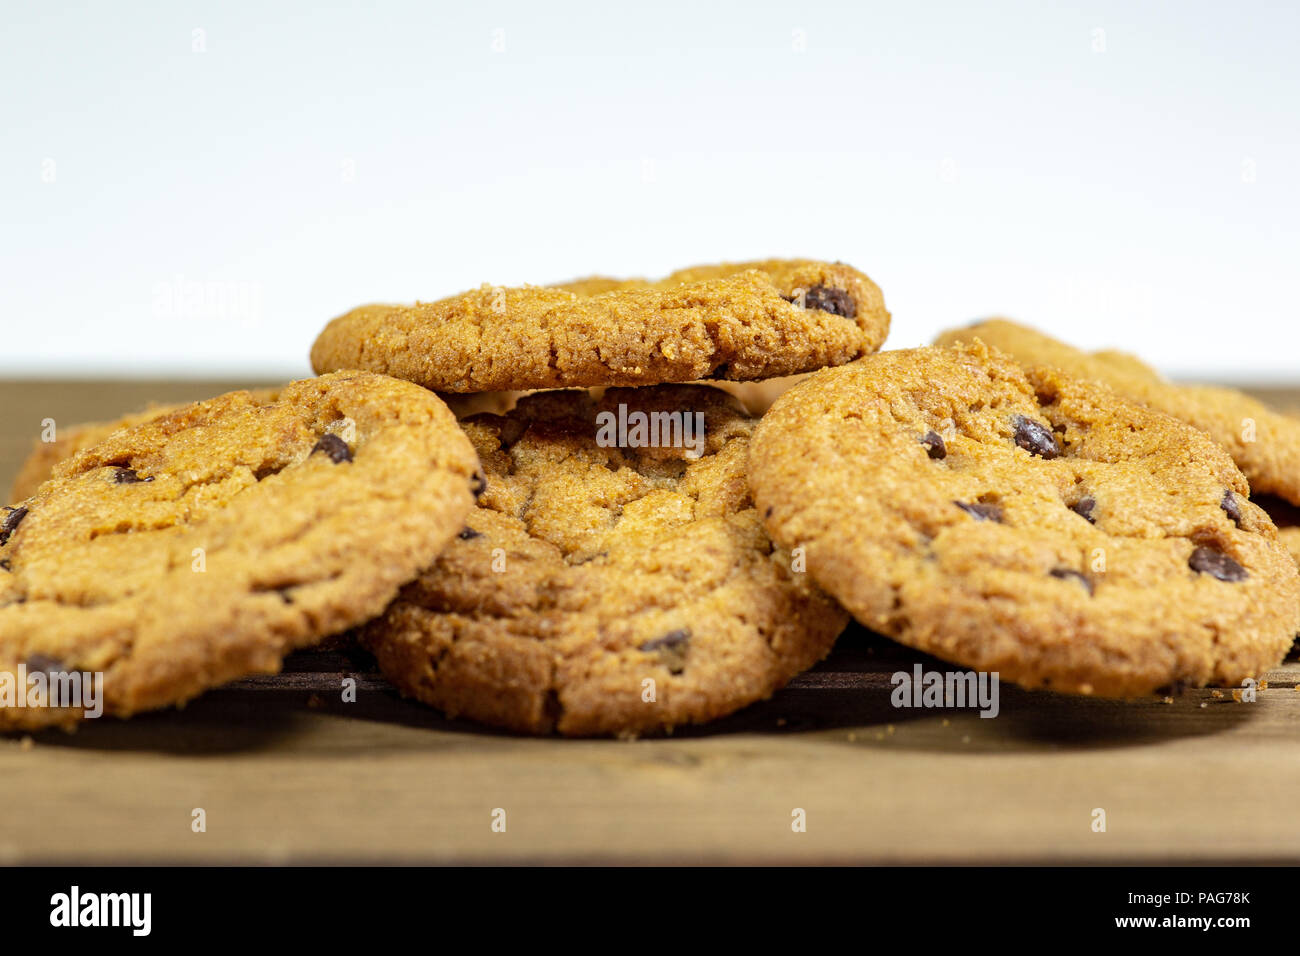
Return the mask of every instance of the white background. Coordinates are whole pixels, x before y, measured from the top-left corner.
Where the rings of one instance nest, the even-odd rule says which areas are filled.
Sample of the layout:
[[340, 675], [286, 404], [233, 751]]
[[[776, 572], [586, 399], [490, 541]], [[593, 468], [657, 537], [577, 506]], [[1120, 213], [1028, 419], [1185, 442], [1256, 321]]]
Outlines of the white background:
[[587, 273], [657, 275], [694, 262], [790, 255], [846, 260], [876, 278], [895, 317], [890, 346], [921, 344], [941, 328], [995, 312], [1014, 316], [1086, 346], [1125, 345], [1175, 374], [1266, 381], [1300, 377], [1295, 277], [1300, 256], [1300, 17], [1295, 3], [636, 3], [61, 3], [3, 1], [0, 30], [0, 374], [301, 376], [310, 343], [325, 320], [362, 302], [431, 299], [477, 285], [557, 281]]

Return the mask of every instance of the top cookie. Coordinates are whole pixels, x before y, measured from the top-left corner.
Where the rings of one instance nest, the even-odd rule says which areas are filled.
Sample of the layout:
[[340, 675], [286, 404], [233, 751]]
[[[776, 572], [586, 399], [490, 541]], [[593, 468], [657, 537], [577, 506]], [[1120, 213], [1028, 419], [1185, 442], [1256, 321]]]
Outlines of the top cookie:
[[0, 521], [0, 728], [76, 722], [84, 708], [23, 705], [23, 676], [101, 674], [104, 712], [121, 716], [184, 701], [204, 689], [245, 674], [275, 671], [288, 651], [378, 614], [401, 586], [427, 565], [461, 526], [481, 482], [474, 451], [442, 401], [414, 385], [362, 372], [349, 372], [291, 384], [273, 394], [231, 393], [122, 429], [59, 465], [33, 496], [5, 510]]
[[866, 626], [939, 657], [1029, 686], [1083, 694], [1132, 697], [1174, 685], [1235, 684], [1281, 662], [1300, 624], [1300, 575], [1266, 514], [1247, 499], [1247, 482], [1223, 450], [1204, 432], [1054, 369], [1023, 370], [1008, 357], [980, 344], [888, 352], [817, 374], [779, 398], [757, 428], [750, 457], [750, 481], [769, 532], [784, 548], [805, 547], [808, 573]]
[[1273, 494], [1300, 505], [1300, 419], [1279, 413], [1247, 395], [1231, 388], [1171, 384], [1135, 356], [1110, 350], [1089, 354], [1027, 327], [1002, 319], [992, 319], [964, 328], [943, 332], [935, 344], [947, 345], [979, 339], [1003, 351], [1025, 366], [1051, 365], [1077, 377], [1099, 380], [1128, 398], [1183, 420], [1209, 433], [1227, 449], [1256, 492]]
[[316, 340], [310, 357], [317, 372], [360, 367], [398, 377], [441, 391], [460, 392], [650, 384], [708, 379], [757, 380], [841, 364], [877, 350], [886, 337], [890, 320], [880, 290], [868, 277], [846, 265], [803, 260], [773, 260], [684, 269], [658, 281], [589, 278], [558, 286], [505, 288], [487, 286], [439, 301], [408, 306], [364, 306], [331, 321]]
[[488, 486], [458, 539], [361, 634], [386, 676], [406, 693], [443, 710], [523, 732], [629, 736], [714, 719], [769, 695], [794, 675], [826, 656], [848, 615], [792, 568], [791, 556], [773, 548], [754, 509], [745, 476], [748, 442], [755, 423], [729, 396], [709, 386], [681, 385], [609, 390], [599, 401], [586, 392], [549, 392], [529, 396], [507, 415], [478, 415], [462, 423], [481, 455]]

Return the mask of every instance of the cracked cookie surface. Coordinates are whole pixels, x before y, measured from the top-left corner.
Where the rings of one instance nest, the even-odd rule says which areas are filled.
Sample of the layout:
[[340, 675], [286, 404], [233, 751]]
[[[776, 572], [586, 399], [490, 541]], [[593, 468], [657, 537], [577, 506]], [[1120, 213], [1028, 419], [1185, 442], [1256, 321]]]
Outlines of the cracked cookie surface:
[[1202, 431], [1051, 368], [1023, 370], [1011, 358], [979, 345], [886, 352], [842, 368], [819, 372], [778, 399], [756, 430], [749, 465], [756, 503], [774, 540], [788, 548], [805, 547], [808, 574], [865, 625], [921, 651], [1031, 687], [1118, 697], [1144, 695], [1169, 686], [1235, 685], [1281, 662], [1300, 624], [1300, 576], [1266, 513], [1248, 499], [1248, 485], [1225, 451]]
[[[116, 431], [152, 420], [184, 406], [180, 404], [156, 404], [142, 410], [125, 415], [116, 420], [88, 422], [58, 428], [55, 440], [51, 442], [37, 440], [10, 488], [9, 501], [21, 501], [34, 494], [40, 484], [49, 478], [55, 466], [78, 452], [107, 438]], [[254, 399], [263, 399], [273, 394], [270, 390], [249, 390]]]
[[[104, 712], [120, 716], [182, 702], [205, 689], [244, 675], [275, 672], [288, 651], [374, 616], [460, 529], [481, 478], [473, 449], [443, 402], [417, 386], [365, 372], [343, 372], [264, 393], [235, 392], [166, 412], [111, 435], [54, 467], [51, 479], [0, 516], [0, 678], [20, 671], [103, 673]], [[76, 722], [81, 709], [0, 707], [0, 728]]]
[[626, 386], [711, 379], [746, 381], [788, 375], [847, 362], [877, 350], [886, 337], [890, 321], [879, 289], [867, 276], [847, 265], [804, 260], [771, 260], [686, 268], [661, 280], [589, 278], [555, 286], [484, 287], [439, 301], [408, 306], [365, 306], [332, 320], [313, 344], [311, 361], [317, 372], [358, 367], [406, 379], [443, 392], [470, 392], [601, 386]]
[[1112, 350], [1089, 353], [1052, 338], [1036, 330], [1004, 319], [990, 319], [965, 328], [946, 331], [936, 339], [936, 344], [947, 345], [979, 339], [1013, 357], [1024, 366], [1053, 366], [1073, 376], [1103, 382], [1121, 395], [1205, 430], [1226, 448], [1249, 481], [1253, 492], [1273, 494], [1300, 505], [1300, 418], [1278, 412], [1239, 390], [1217, 386], [1173, 384], [1135, 356]]
[[[609, 389], [599, 401], [586, 392], [549, 392], [525, 397], [508, 415], [477, 415], [462, 422], [482, 460], [488, 485], [460, 535], [419, 579], [405, 588], [382, 617], [362, 628], [361, 641], [376, 654], [383, 674], [405, 693], [455, 715], [523, 732], [630, 736], [717, 718], [768, 695], [827, 654], [848, 616], [791, 567], [791, 557], [773, 547], [754, 511], [745, 477], [746, 452], [754, 421], [727, 395], [709, 386], [664, 386], [638, 389]], [[629, 413], [702, 413], [706, 439], [697, 458], [690, 447], [606, 447], [597, 442], [599, 414], [622, 406]]]

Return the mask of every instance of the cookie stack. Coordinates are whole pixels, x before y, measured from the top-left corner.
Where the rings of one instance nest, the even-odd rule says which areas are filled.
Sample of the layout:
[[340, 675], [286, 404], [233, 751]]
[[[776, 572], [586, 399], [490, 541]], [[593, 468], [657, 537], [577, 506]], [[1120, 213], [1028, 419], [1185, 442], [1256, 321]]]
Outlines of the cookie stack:
[[[993, 671], [1029, 687], [1127, 697], [1178, 685], [1236, 684], [1280, 662], [1300, 624], [1300, 575], [1268, 515], [1249, 499], [1252, 487], [1300, 502], [1300, 426], [1234, 393], [1179, 390], [1133, 359], [1084, 355], [1003, 322], [949, 334], [939, 347], [878, 353], [891, 321], [877, 286], [846, 264], [776, 260], [686, 269], [658, 281], [594, 278], [550, 287], [484, 288], [429, 304], [361, 307], [328, 323], [311, 350], [317, 378], [67, 430], [26, 462], [0, 526], [0, 675], [102, 674], [105, 711], [120, 716], [177, 703], [239, 676], [276, 671], [286, 653], [351, 628], [400, 691], [447, 712], [520, 732], [633, 736], [717, 718], [765, 697], [827, 654], [849, 619], [961, 666]], [[759, 417], [722, 384], [808, 374]], [[83, 711], [53, 701], [42, 707], [0, 706], [0, 727], [75, 723]], [[1227, 427], [1240, 415], [1255, 422], [1252, 441]]]

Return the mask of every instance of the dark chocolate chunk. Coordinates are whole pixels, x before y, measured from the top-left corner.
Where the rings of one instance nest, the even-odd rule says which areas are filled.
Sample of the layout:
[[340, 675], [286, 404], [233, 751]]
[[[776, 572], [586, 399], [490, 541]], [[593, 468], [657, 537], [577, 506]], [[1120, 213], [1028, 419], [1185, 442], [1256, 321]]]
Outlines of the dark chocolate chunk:
[[482, 533], [475, 530], [467, 526], [458, 533], [458, 538], [462, 540], [470, 540], [482, 536]]
[[340, 437], [332, 433], [325, 433], [313, 447], [311, 453], [324, 452], [334, 464], [352, 461], [352, 452], [347, 443]]
[[921, 443], [927, 450], [928, 455], [931, 459], [940, 460], [946, 458], [946, 446], [942, 437], [936, 432], [931, 430], [921, 439]]
[[6, 506], [7, 514], [0, 524], [0, 545], [4, 545], [28, 513], [28, 508], [24, 507], [12, 508]]
[[1223, 582], [1239, 582], [1249, 577], [1246, 569], [1225, 553], [1214, 548], [1202, 546], [1193, 551], [1188, 563], [1191, 568], [1199, 573], [1205, 573]]
[[12, 569], [10, 560], [6, 558], [7, 559], [0, 559], [0, 568], [7, 572], [11, 571]]
[[1243, 516], [1240, 504], [1232, 490], [1225, 491], [1222, 499], [1220, 505], [1222, 509], [1234, 523], [1239, 528], [1242, 524]]
[[470, 488], [476, 500], [480, 498], [485, 492], [487, 488], [487, 480], [485, 475], [480, 471], [476, 471], [470, 480]]
[[1003, 511], [1000, 505], [981, 503], [969, 503], [954, 501], [954, 504], [978, 520], [989, 520], [1000, 523], [1003, 518]]
[[[847, 318], [854, 318], [856, 314], [856, 304], [852, 297], [844, 290], [824, 285], [816, 285], [805, 291], [803, 302], [806, 309], [816, 309]], [[793, 297], [790, 301], [796, 301]]]
[[671, 674], [681, 674], [685, 668], [685, 657], [689, 648], [691, 632], [687, 629], [675, 629], [658, 638], [653, 639], [640, 645], [639, 650], [657, 653]]
[[689, 629], [675, 629], [662, 636], [646, 642], [640, 645], [639, 649], [643, 651], [654, 651], [664, 649], [676, 649], [688, 643], [691, 635]]
[[1093, 594], [1094, 586], [1091, 580], [1081, 573], [1072, 569], [1064, 568], [1056, 568], [1049, 571], [1052, 577], [1064, 580], [1076, 581], [1085, 587], [1089, 594]]
[[1018, 446], [1045, 459], [1053, 459], [1060, 456], [1061, 448], [1055, 436], [1045, 425], [1024, 416], [1018, 415], [1013, 420], [1015, 427], [1014, 441]]
[[154, 476], [144, 477], [139, 476], [135, 469], [124, 467], [117, 467], [114, 474], [114, 479], [117, 484], [128, 484], [146, 482], [150, 482], [154, 480]]
[[1091, 496], [1084, 496], [1077, 501], [1074, 505], [1070, 506], [1071, 510], [1087, 520], [1091, 523], [1095, 524], [1095, 519], [1093, 514], [1096, 504], [1095, 499]]

